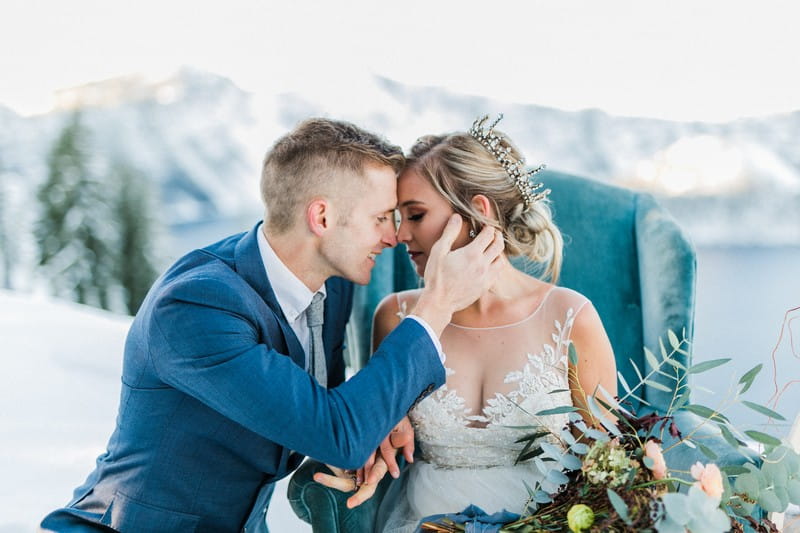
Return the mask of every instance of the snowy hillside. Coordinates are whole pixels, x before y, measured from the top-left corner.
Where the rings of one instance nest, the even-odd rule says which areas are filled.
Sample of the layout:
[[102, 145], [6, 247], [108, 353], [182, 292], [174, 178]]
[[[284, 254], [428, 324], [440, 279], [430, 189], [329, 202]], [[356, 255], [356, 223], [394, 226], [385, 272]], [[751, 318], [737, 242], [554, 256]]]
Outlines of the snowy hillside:
[[[73, 489], [81, 483], [91, 471], [96, 457], [102, 453], [113, 428], [118, 404], [122, 349], [130, 318], [67, 302], [33, 298], [29, 295], [0, 291], [0, 336], [3, 370], [0, 374], [0, 470], [6, 490], [0, 503], [0, 533], [23, 533], [36, 531], [39, 521], [49, 511], [63, 505], [70, 499]], [[309, 527], [295, 518], [285, 498], [285, 480], [278, 485], [268, 520], [275, 531], [310, 531]]]
[[[652, 191], [662, 199], [699, 245], [742, 244], [800, 245], [800, 112], [721, 123], [680, 122], [612, 116], [596, 109], [573, 112], [457, 94], [439, 88], [411, 86], [376, 76], [348, 79], [347, 87], [310, 85], [298, 93], [251, 95], [241, 90], [226, 78], [186, 68], [166, 80], [144, 80], [133, 76], [99, 82], [60, 92], [57, 111], [27, 119], [0, 108], [0, 173], [5, 187], [32, 191], [45, 175], [44, 158], [57, 132], [73, 109], [80, 109], [92, 134], [93, 152], [104, 161], [124, 160], [140, 169], [158, 188], [162, 204], [161, 219], [176, 233], [192, 233], [192, 224], [225, 223], [243, 229], [259, 216], [258, 175], [263, 154], [277, 137], [305, 117], [320, 115], [347, 119], [381, 133], [406, 148], [421, 134], [466, 129], [478, 114], [505, 112], [507, 128], [532, 163], [546, 162], [550, 168]], [[32, 194], [17, 194], [16, 207], [31, 205]]]

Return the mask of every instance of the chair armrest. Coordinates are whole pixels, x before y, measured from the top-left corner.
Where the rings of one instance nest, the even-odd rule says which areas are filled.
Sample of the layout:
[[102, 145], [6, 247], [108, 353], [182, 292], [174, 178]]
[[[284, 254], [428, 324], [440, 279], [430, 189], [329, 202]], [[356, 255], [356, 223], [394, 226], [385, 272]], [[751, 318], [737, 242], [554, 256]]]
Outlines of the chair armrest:
[[[669, 213], [656, 203], [650, 194], [636, 194], [636, 243], [639, 267], [642, 314], [642, 338], [644, 346], [657, 353], [660, 338], [664, 338], [669, 328], [680, 337], [684, 327], [687, 339], [691, 341], [693, 336], [696, 270], [696, 258], [691, 243]], [[669, 404], [671, 394], [648, 386], [645, 391], [645, 399], [661, 411]], [[672, 390], [675, 383], [660, 376], [653, 377]], [[678, 353], [674, 358], [686, 366], [691, 364], [687, 357]]]
[[352, 494], [328, 488], [314, 481], [312, 476], [319, 471], [331, 473], [324, 464], [308, 458], [291, 477], [287, 491], [287, 496], [293, 510], [300, 519], [311, 524], [313, 533], [368, 533], [372, 531], [380, 502], [392, 477], [386, 476], [377, 489], [373, 497], [354, 509], [347, 509], [346, 501]]

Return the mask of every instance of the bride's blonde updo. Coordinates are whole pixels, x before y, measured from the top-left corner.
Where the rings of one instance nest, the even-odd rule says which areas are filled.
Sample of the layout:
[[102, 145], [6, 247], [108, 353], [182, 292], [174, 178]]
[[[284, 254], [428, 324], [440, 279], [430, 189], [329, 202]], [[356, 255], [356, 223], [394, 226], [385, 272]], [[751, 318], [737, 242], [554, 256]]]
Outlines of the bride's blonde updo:
[[[471, 223], [476, 231], [487, 225], [500, 229], [504, 237], [506, 254], [511, 257], [521, 256], [543, 265], [543, 278], [556, 282], [561, 268], [563, 243], [561, 233], [553, 222], [548, 199], [544, 198], [534, 202], [527, 210], [521, 192], [494, 156], [468, 133], [454, 133], [446, 135], [430, 135], [420, 138], [410, 150], [406, 169], [413, 169], [430, 182], [451, 204], [456, 212], [465, 217], [467, 223]], [[477, 194], [487, 196], [499, 218], [491, 219], [479, 212], [470, 201]], [[523, 157], [504, 135], [503, 142], [511, 148], [510, 155], [518, 160]]]

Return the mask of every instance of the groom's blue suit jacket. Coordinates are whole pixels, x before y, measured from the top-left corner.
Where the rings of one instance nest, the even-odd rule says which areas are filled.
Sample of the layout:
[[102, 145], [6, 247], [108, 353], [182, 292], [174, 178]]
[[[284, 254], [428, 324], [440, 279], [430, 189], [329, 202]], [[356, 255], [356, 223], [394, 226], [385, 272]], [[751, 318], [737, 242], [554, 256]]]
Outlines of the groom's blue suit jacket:
[[225, 532], [263, 530], [264, 517], [274, 482], [293, 470], [305, 455], [340, 467], [357, 468], [417, 399], [444, 383], [444, 371], [432, 342], [418, 322], [406, 319], [388, 336], [366, 367], [345, 383], [342, 355], [345, 325], [352, 305], [352, 284], [336, 277], [326, 283], [324, 339], [331, 389], [324, 388], [303, 370], [305, 354], [280, 309], [263, 266], [256, 239], [259, 224], [254, 229], [185, 255], [155, 283], [134, 320], [126, 341], [119, 412], [106, 452], [98, 458], [96, 468], [66, 507], [48, 515], [41, 526], [58, 531], [112, 528], [124, 532], [198, 531]]

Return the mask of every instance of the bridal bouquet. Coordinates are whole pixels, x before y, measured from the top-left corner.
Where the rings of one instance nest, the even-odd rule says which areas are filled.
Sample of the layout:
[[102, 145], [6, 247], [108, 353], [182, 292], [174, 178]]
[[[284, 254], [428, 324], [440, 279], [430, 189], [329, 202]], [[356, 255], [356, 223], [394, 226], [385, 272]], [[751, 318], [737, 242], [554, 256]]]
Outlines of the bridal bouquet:
[[[800, 505], [800, 456], [778, 438], [757, 430], [738, 431], [723, 414], [712, 408], [690, 402], [689, 376], [710, 370], [727, 363], [730, 359], [716, 359], [687, 367], [677, 360], [676, 354], [688, 354], [688, 341], [670, 331], [667, 336], [671, 351], [661, 342], [660, 357], [645, 349], [647, 369], [640, 369], [633, 364], [641, 382], [630, 387], [620, 375], [624, 395], [616, 399], [601, 389], [586, 397], [587, 413], [573, 406], [563, 406], [532, 414], [533, 418], [569, 412], [570, 422], [556, 437], [560, 446], [542, 440], [545, 431], [538, 424], [527, 427], [532, 432], [518, 441], [524, 446], [517, 461], [533, 461], [546, 481], [529, 485], [529, 503], [524, 515], [497, 526], [493, 531], [522, 533], [605, 531], [711, 532], [743, 531], [743, 522], [757, 531], [779, 531], [766, 517], [753, 518], [753, 513], [785, 511], [790, 503]], [[636, 415], [630, 405], [634, 399], [646, 408], [647, 402], [639, 396], [644, 384], [670, 392], [674, 395], [665, 414]], [[743, 375], [736, 386], [735, 399], [768, 420], [785, 421], [784, 417], [768, 407], [741, 399], [763, 367], [758, 365]], [[669, 451], [681, 445], [695, 450], [698, 460], [687, 470], [671, 469]], [[422, 524], [422, 531], [452, 532], [465, 530], [464, 525], [445, 518]], [[699, 425], [688, 432], [681, 432], [675, 422], [682, 410], [699, 416]], [[710, 447], [698, 431], [703, 424], [716, 427], [716, 451]], [[741, 460], [718, 465], [721, 442], [727, 457], [735, 456]], [[673, 380], [675, 386], [671, 390], [653, 379], [658, 374]], [[572, 348], [569, 355], [573, 366], [577, 365], [577, 356]], [[593, 428], [584, 419], [596, 420]], [[559, 486], [555, 492], [544, 489]]]

